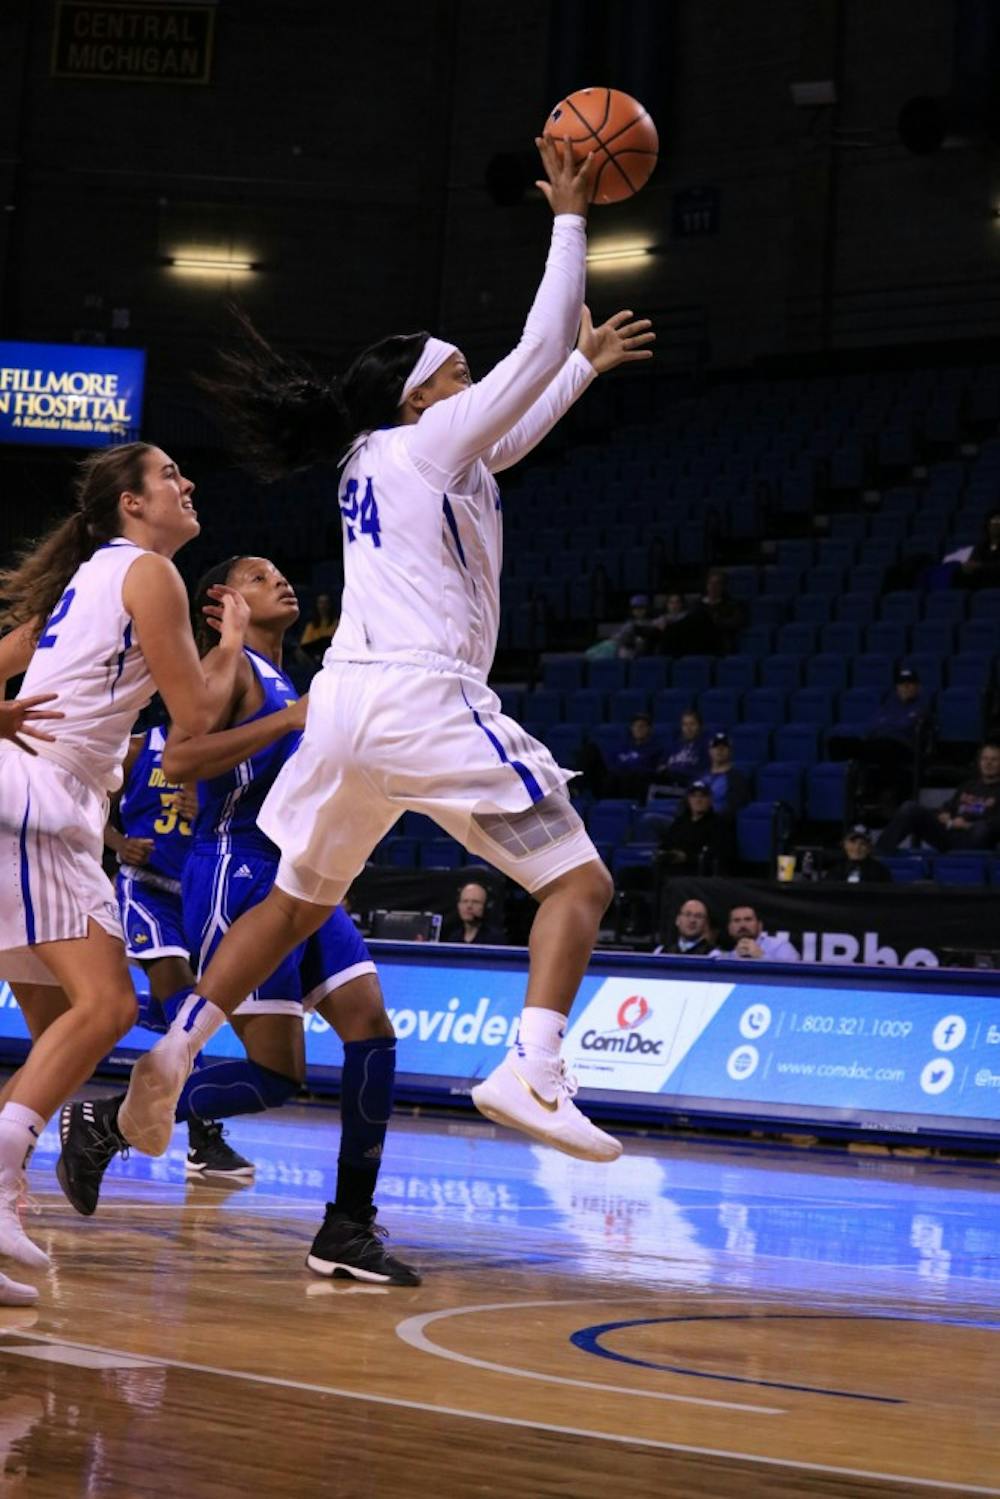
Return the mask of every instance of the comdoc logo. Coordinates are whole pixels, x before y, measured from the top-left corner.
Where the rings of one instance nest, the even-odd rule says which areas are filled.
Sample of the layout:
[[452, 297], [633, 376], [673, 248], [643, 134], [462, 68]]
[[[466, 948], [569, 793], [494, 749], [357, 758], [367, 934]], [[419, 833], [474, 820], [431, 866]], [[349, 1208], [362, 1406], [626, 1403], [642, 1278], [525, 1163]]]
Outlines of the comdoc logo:
[[619, 1006], [616, 1013], [616, 1028], [609, 1031], [588, 1030], [581, 1036], [580, 1045], [582, 1050], [644, 1056], [657, 1056], [662, 1052], [663, 1041], [638, 1034], [638, 1028], [653, 1015], [652, 1007], [643, 995], [633, 995], [626, 998]]
[[643, 995], [633, 995], [624, 1000], [617, 1011], [617, 1023], [620, 1029], [632, 1029], [640, 1025], [652, 1012], [648, 1002]]

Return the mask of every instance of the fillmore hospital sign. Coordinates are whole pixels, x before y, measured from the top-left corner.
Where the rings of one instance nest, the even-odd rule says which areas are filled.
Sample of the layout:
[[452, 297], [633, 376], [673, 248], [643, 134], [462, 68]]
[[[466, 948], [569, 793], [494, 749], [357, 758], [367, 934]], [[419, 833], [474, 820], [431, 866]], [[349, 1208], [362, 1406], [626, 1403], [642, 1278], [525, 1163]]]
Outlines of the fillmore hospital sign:
[[178, 2], [109, 0], [99, 4], [91, 0], [56, 0], [51, 66], [52, 77], [117, 81], [204, 84], [210, 80], [215, 14], [215, 4]]
[[97, 346], [0, 342], [0, 442], [93, 447], [129, 440], [137, 436], [141, 423], [145, 354], [143, 350]]

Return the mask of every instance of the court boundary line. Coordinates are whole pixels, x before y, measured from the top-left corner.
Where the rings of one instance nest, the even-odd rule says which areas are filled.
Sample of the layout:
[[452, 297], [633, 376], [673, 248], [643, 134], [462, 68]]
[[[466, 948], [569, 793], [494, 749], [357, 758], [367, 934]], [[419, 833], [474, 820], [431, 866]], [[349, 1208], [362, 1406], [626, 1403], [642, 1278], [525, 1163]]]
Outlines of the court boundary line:
[[[154, 1365], [280, 1388], [296, 1389], [306, 1392], [468, 1420], [476, 1420], [496, 1425], [611, 1442], [615, 1444], [710, 1458], [719, 1458], [788, 1470], [822, 1473], [840, 1477], [856, 1477], [913, 1486], [924, 1489], [993, 1496], [1000, 1496], [1000, 1489], [978, 1485], [828, 1465], [639, 1437], [630, 1437], [602, 1431], [432, 1404], [408, 1399], [314, 1384], [163, 1357], [154, 1357], [148, 1361]], [[11, 1334], [32, 1341], [138, 1358], [142, 1355], [52, 1335], [25, 1331]]]

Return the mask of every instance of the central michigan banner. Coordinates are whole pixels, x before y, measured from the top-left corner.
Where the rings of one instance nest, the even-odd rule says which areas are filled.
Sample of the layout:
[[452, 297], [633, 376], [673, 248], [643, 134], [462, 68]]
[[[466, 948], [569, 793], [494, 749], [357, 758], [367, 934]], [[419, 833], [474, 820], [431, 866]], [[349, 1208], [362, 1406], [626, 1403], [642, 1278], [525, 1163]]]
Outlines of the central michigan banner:
[[136, 439], [140, 430], [145, 367], [144, 350], [82, 345], [61, 345], [0, 341], [0, 443], [95, 447]]

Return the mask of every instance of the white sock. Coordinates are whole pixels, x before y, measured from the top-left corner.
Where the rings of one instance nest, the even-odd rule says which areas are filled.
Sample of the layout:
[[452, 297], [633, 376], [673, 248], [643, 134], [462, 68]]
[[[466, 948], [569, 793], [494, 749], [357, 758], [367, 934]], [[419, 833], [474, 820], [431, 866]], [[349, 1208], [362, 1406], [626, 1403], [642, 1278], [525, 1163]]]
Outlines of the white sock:
[[27, 1107], [9, 1101], [0, 1108], [0, 1175], [11, 1173], [19, 1175], [25, 1170], [46, 1122], [44, 1117]]
[[558, 1057], [567, 1027], [567, 1017], [559, 1012], [532, 1006], [523, 1010], [520, 1020], [516, 1045], [519, 1055], [528, 1058]]
[[159, 1045], [164, 1046], [182, 1046], [187, 1047], [191, 1061], [208, 1041], [228, 1020], [227, 1013], [207, 999], [193, 992], [185, 998], [172, 1023], [168, 1032]]

